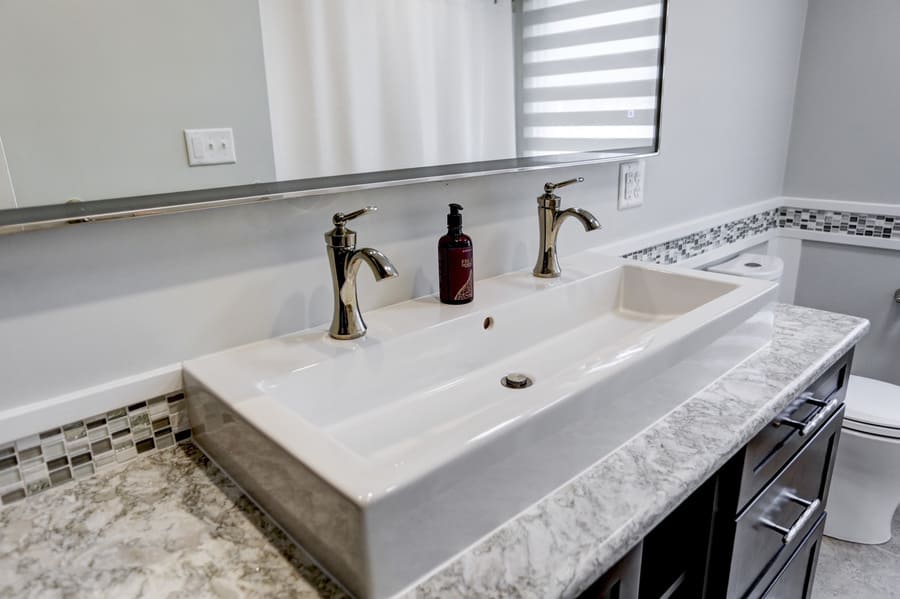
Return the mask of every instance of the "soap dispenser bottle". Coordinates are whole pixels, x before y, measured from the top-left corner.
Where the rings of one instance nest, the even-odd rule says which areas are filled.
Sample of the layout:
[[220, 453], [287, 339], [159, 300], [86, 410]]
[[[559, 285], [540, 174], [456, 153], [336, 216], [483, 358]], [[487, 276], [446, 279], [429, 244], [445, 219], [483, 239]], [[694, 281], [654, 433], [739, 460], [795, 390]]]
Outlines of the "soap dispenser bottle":
[[448, 233], [440, 238], [438, 246], [440, 290], [440, 302], [448, 304], [463, 304], [471, 302], [474, 298], [473, 249], [473, 244], [471, 238], [462, 232], [462, 206], [458, 204], [449, 204], [450, 212], [447, 217]]

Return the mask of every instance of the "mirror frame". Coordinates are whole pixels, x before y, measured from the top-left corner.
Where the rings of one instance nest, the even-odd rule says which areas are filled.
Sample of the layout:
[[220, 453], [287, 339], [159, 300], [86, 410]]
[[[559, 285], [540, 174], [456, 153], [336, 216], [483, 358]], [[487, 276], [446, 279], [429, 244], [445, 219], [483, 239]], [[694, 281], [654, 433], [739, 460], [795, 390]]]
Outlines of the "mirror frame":
[[669, 1], [662, 0], [663, 5], [660, 28], [659, 75], [657, 82], [657, 106], [655, 122], [656, 135], [653, 146], [626, 148], [612, 152], [591, 152], [441, 165], [264, 183], [183, 191], [0, 210], [0, 235], [56, 228], [71, 225], [179, 213], [362, 190], [492, 175], [627, 161], [659, 155]]

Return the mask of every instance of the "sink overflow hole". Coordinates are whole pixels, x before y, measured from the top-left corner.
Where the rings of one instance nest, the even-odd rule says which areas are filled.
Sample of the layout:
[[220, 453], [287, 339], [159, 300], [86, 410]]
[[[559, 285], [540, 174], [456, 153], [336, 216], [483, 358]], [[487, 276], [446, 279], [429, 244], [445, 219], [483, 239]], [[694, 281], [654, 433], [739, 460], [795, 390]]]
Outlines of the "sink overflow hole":
[[527, 388], [533, 384], [533, 380], [526, 375], [519, 373], [511, 373], [501, 379], [501, 384], [507, 388], [518, 389]]
[[492, 328], [494, 323], [494, 321], [492, 317], [489, 316], [485, 318], [483, 322], [483, 326], [484, 330], [488, 330]]

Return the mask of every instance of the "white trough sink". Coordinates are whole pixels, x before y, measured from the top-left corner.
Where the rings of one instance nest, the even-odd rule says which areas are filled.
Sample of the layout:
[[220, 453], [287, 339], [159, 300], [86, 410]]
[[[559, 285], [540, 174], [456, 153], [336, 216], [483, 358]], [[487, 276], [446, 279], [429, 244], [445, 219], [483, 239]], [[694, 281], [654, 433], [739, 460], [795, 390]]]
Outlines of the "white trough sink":
[[[479, 282], [472, 305], [444, 306], [431, 296], [367, 312], [368, 336], [354, 341], [332, 341], [323, 327], [234, 349], [185, 363], [185, 376], [196, 442], [350, 591], [362, 597], [386, 597], [395, 594], [630, 439], [764, 344], [772, 328], [757, 316], [774, 300], [775, 283], [631, 262], [587, 252], [564, 264], [564, 276], [554, 280], [538, 279], [523, 271]], [[534, 383], [525, 389], [509, 389], [500, 380], [509, 373], [525, 373]], [[708, 349], [728, 332], [731, 340]]]

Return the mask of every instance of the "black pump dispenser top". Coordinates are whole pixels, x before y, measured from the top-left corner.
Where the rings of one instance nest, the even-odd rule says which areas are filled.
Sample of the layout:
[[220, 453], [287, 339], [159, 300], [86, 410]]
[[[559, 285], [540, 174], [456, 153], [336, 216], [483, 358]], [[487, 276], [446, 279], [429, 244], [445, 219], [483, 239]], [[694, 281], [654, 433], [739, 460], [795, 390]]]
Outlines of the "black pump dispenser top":
[[464, 209], [461, 205], [454, 203], [449, 204], [450, 212], [447, 216], [447, 224], [449, 229], [461, 229], [462, 225], [462, 215], [459, 213]]

